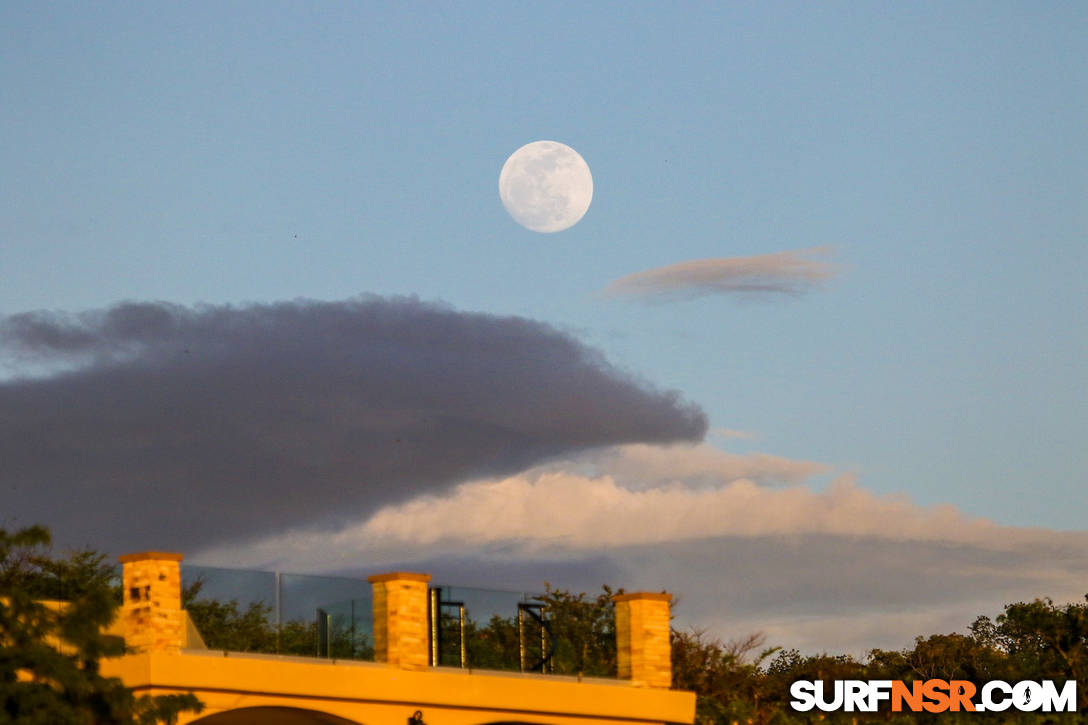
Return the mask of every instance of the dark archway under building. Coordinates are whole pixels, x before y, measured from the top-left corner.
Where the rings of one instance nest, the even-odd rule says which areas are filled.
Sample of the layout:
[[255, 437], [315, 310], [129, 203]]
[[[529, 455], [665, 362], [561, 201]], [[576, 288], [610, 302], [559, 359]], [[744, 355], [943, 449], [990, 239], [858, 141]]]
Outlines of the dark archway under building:
[[247, 707], [218, 713], [194, 720], [190, 725], [361, 725], [353, 721], [319, 711], [288, 707], [262, 706], [260, 707]]

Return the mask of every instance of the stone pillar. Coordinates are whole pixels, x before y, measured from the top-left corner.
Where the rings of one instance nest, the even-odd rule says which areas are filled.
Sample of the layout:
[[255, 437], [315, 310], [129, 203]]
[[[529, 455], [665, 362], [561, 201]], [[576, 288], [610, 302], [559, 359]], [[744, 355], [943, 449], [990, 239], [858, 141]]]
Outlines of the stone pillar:
[[430, 576], [426, 574], [405, 572], [395, 572], [367, 577], [373, 588], [373, 624], [375, 659], [380, 662], [386, 662], [404, 669], [419, 670], [426, 669], [429, 662], [428, 589]]
[[140, 652], [178, 652], [183, 645], [185, 634], [185, 622], [181, 605], [180, 553], [144, 552], [120, 556], [119, 560], [123, 565], [123, 602], [121, 611], [126, 645]]
[[670, 604], [672, 596], [666, 593], [637, 592], [617, 595], [612, 598], [615, 605], [615, 626], [617, 642], [617, 654], [618, 676], [622, 679], [629, 679], [638, 686], [658, 688], [670, 688], [672, 680], [670, 630]]

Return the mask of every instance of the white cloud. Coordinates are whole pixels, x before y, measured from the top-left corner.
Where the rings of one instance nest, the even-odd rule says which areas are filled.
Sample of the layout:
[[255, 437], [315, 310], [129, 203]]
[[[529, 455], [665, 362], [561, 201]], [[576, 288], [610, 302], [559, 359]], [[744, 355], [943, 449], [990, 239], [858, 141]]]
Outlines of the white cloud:
[[904, 496], [877, 495], [842, 474], [822, 491], [806, 483], [829, 467], [760, 454], [739, 457], [704, 444], [695, 446], [623, 446], [540, 467], [515, 476], [464, 483], [448, 494], [422, 497], [382, 509], [365, 521], [335, 533], [294, 531], [246, 548], [204, 552], [199, 558], [206, 563], [276, 566], [282, 570], [374, 572], [395, 565], [427, 570], [446, 582], [503, 589], [532, 590], [548, 578], [560, 587], [593, 592], [602, 582], [631, 589], [668, 590], [678, 594], [677, 624], [702, 626], [726, 639], [765, 630], [771, 643], [815, 651], [863, 653], [868, 647], [907, 647], [914, 635], [962, 630], [979, 614], [997, 614], [1004, 603], [1048, 595], [1067, 602], [1088, 590], [1088, 533], [1011, 527], [969, 516], [952, 506], [918, 506]]
[[398, 541], [407, 544], [429, 546], [444, 541], [479, 544], [519, 542], [531, 549], [536, 544], [576, 549], [592, 549], [724, 536], [744, 537], [820, 533], [847, 536], [877, 536], [890, 539], [971, 542], [992, 539], [999, 528], [991, 522], [968, 518], [951, 506], [920, 508], [901, 497], [881, 497], [856, 486], [850, 477], [840, 477], [826, 492], [818, 493], [803, 485], [774, 490], [742, 478], [714, 488], [694, 488], [675, 483], [642, 490], [625, 489], [611, 475], [593, 478], [562, 473], [544, 472], [461, 485], [451, 496], [422, 498], [380, 510], [362, 526], [340, 534], [370, 542]]
[[[806, 484], [815, 476], [832, 471], [827, 465], [757, 453], [742, 455], [727, 453], [707, 444], [660, 446], [633, 444], [589, 452], [575, 459], [540, 466], [514, 476], [468, 482], [443, 495], [427, 495], [380, 509], [366, 520], [336, 532], [299, 530], [271, 537], [249, 547], [250, 559], [307, 558], [304, 552], [367, 551], [369, 556], [426, 556], [455, 544], [461, 551], [499, 547], [528, 554], [549, 551], [576, 552], [723, 537], [763, 537], [809, 535], [876, 538], [883, 540], [939, 542], [1007, 548], [1047, 539], [1053, 531], [1001, 526], [986, 519], [970, 517], [951, 505], [920, 507], [902, 495], [879, 495], [858, 486], [852, 475], [840, 474], [822, 492]], [[237, 559], [247, 550], [232, 547], [216, 554]]]

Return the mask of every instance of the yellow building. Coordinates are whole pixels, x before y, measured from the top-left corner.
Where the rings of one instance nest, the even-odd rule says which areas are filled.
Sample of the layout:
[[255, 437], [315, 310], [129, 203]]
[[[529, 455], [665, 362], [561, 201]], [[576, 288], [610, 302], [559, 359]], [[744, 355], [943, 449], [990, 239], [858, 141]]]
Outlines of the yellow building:
[[501, 723], [534, 723], [558, 725], [625, 725], [694, 722], [695, 694], [670, 689], [669, 594], [633, 593], [615, 596], [619, 680], [452, 669], [429, 666], [428, 575], [398, 572], [369, 577], [373, 590], [375, 663], [208, 651], [181, 606], [180, 554], [149, 552], [122, 556], [124, 600], [117, 628], [133, 653], [103, 662], [102, 673], [119, 677], [140, 696], [193, 692], [206, 706], [203, 714], [186, 716], [181, 722], [203, 725], [419, 725], [495, 725]]

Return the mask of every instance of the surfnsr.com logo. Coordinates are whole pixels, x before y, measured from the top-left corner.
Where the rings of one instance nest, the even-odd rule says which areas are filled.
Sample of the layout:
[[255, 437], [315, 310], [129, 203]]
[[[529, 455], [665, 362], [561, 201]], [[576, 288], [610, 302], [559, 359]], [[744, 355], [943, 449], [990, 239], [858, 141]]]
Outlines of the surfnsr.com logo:
[[838, 680], [830, 682], [803, 680], [796, 681], [790, 686], [791, 706], [795, 711], [806, 712], [815, 709], [825, 712], [877, 712], [886, 701], [892, 712], [999, 712], [1011, 709], [1023, 712], [1076, 712], [1077, 684], [1075, 680], [1065, 681], [1060, 687], [1052, 680], [1009, 682], [997, 680], [986, 682], [979, 687], [970, 681], [930, 679], [911, 683], [889, 680]]

